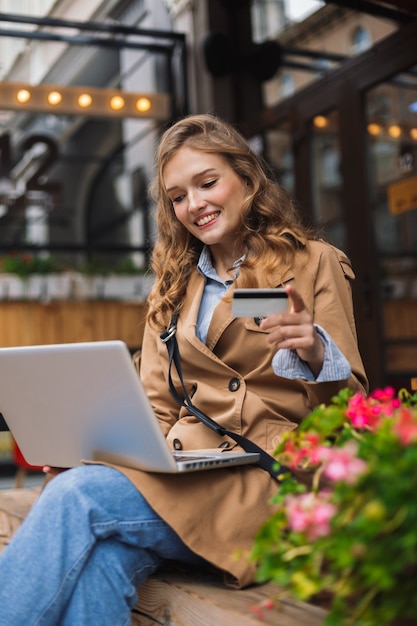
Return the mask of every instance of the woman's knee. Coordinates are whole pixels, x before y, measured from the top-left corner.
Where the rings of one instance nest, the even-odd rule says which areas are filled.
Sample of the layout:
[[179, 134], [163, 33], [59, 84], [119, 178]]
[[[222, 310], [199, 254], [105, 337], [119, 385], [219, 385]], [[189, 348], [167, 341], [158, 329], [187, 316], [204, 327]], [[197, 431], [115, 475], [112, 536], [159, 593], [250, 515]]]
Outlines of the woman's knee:
[[41, 497], [44, 504], [51, 507], [56, 506], [69, 510], [86, 511], [97, 511], [100, 518], [103, 513], [117, 518], [126, 514], [135, 514], [138, 510], [152, 517], [153, 513], [141, 494], [126, 476], [117, 469], [108, 466], [98, 465], [83, 465], [63, 472], [52, 479], [46, 487]]
[[92, 465], [84, 465], [76, 467], [57, 473], [47, 484], [44, 491], [58, 490], [63, 491], [76, 489], [93, 483], [98, 480], [100, 482], [106, 479], [105, 477], [107, 470], [111, 472], [116, 471], [106, 466]]
[[55, 503], [61, 500], [73, 499], [79, 497], [84, 497], [91, 493], [98, 496], [103, 485], [108, 485], [109, 480], [117, 480], [117, 470], [106, 466], [94, 465], [83, 465], [63, 471], [52, 478], [46, 485], [41, 495], [42, 501], [51, 500]]

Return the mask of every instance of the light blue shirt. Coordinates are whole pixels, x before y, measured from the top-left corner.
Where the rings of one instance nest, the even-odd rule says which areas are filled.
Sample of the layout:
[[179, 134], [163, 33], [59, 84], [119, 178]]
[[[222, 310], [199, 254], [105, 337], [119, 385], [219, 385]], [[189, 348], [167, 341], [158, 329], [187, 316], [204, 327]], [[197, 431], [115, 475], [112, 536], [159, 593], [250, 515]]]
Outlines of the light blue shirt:
[[[302, 361], [294, 350], [284, 349], [278, 350], [272, 360], [273, 371], [278, 376], [290, 379], [301, 379], [310, 382], [328, 382], [344, 380], [351, 376], [351, 368], [349, 362], [333, 341], [329, 334], [318, 325], [314, 325], [325, 348], [323, 365], [319, 375], [315, 377], [306, 362]], [[219, 277], [212, 264], [210, 252], [206, 245], [202, 250], [197, 266], [199, 272], [205, 277], [205, 285], [198, 314], [196, 332], [197, 336], [202, 342], [206, 343], [207, 334], [214, 308], [233, 283], [233, 279], [224, 281]], [[233, 263], [236, 278], [238, 274], [238, 268], [244, 257]]]

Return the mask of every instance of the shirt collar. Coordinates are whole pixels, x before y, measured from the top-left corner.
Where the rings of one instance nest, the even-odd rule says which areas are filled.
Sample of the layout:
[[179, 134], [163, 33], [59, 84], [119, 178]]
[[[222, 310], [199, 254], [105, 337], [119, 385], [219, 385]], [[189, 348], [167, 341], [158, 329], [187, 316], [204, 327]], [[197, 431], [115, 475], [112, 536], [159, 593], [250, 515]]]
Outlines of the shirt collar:
[[[219, 278], [213, 266], [210, 252], [209, 248], [206, 244], [202, 250], [198, 261], [197, 268], [200, 273], [207, 278], [212, 278], [219, 280]], [[235, 269], [235, 277], [237, 277], [239, 273], [239, 266], [245, 258], [245, 255], [241, 255], [243, 256], [233, 262], [233, 266]]]

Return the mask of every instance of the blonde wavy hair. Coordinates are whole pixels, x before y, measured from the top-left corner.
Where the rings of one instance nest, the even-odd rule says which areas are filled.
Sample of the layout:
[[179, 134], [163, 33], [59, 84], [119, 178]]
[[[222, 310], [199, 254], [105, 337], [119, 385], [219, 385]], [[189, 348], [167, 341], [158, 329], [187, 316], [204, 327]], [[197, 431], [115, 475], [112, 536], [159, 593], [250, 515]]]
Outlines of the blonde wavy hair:
[[156, 212], [157, 238], [153, 249], [151, 265], [156, 277], [154, 287], [148, 298], [148, 322], [154, 328], [162, 330], [167, 326], [173, 313], [180, 310], [190, 276], [195, 270], [203, 244], [186, 229], [175, 216], [172, 203], [164, 186], [164, 168], [182, 146], [207, 153], [213, 153], [226, 160], [235, 172], [247, 185], [247, 193], [242, 210], [241, 239], [242, 249], [246, 251], [246, 257], [240, 268], [238, 282], [240, 287], [268, 286], [268, 274], [279, 266], [284, 272], [290, 265], [297, 247], [304, 247], [310, 235], [300, 222], [293, 203], [288, 195], [269, 175], [268, 168], [261, 158], [253, 151], [240, 133], [227, 123], [212, 115], [204, 114], [185, 117], [166, 130], [159, 142], [156, 157], [157, 174], [151, 188], [151, 192], [157, 204]]

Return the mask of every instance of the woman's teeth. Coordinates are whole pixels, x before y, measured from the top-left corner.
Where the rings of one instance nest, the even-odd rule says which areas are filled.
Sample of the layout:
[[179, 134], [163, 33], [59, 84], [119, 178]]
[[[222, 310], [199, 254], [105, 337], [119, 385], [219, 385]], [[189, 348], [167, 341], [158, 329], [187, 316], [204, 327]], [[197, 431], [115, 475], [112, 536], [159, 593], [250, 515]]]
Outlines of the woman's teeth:
[[214, 220], [218, 216], [220, 212], [216, 212], [209, 215], [205, 216], [196, 222], [197, 226], [202, 226]]

